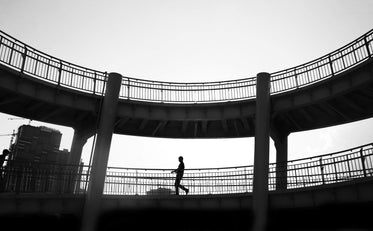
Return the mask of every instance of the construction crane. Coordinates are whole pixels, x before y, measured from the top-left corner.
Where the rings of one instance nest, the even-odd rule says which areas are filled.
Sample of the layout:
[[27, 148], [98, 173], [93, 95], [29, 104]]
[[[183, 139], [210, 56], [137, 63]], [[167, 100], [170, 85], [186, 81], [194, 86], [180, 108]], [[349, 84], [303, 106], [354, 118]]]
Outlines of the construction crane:
[[14, 129], [13, 132], [14, 133], [8, 134], [0, 134], [0, 136], [11, 136], [10, 142], [9, 149], [11, 149], [14, 139], [17, 134], [17, 132], [16, 134]]

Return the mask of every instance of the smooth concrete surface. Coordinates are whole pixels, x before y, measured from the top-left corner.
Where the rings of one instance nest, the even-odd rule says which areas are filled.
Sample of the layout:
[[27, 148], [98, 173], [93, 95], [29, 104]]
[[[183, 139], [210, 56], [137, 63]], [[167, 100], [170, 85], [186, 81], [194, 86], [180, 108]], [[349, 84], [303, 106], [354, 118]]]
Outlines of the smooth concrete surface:
[[257, 75], [256, 92], [257, 95], [256, 100], [255, 135], [254, 154], [254, 165], [253, 188], [253, 202], [254, 224], [254, 231], [264, 231], [267, 219], [268, 201], [268, 184], [269, 148], [271, 116], [270, 85], [270, 73], [260, 73]]

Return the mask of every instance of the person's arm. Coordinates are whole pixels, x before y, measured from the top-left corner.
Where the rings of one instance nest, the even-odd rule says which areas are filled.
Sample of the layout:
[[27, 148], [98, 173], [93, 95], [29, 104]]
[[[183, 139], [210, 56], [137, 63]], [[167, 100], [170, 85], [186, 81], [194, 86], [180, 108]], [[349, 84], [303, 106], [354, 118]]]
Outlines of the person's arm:
[[179, 165], [177, 169], [174, 170], [170, 173], [177, 173], [179, 171], [180, 165]]

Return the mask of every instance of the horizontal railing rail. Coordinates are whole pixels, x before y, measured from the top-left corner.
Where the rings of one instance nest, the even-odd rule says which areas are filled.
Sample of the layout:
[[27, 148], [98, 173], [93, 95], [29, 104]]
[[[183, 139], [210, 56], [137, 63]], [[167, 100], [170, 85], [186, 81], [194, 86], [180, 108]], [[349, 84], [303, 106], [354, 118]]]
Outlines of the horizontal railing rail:
[[[268, 187], [271, 191], [276, 190], [278, 181], [285, 182], [287, 189], [310, 187], [348, 181], [373, 176], [373, 143], [347, 150], [314, 157], [295, 160], [287, 162], [287, 168], [277, 168], [275, 163], [269, 164], [269, 174]], [[78, 194], [86, 192], [89, 179], [90, 166], [81, 165], [77, 166], [14, 161], [10, 161], [2, 168], [1, 179], [2, 192], [29, 193], [33, 192], [44, 193]], [[174, 194], [174, 186], [175, 174], [171, 173], [172, 169], [155, 169], [108, 167], [104, 187], [104, 194], [113, 195], [165, 195]], [[243, 193], [252, 192], [253, 188], [253, 166], [238, 166], [236, 167], [193, 169], [186, 169], [181, 183], [190, 190], [189, 194], [194, 195]], [[287, 172], [285, 179], [281, 178], [284, 174], [277, 174], [281, 169]]]
[[[99, 71], [79, 66], [51, 56], [31, 47], [7, 34], [0, 30], [0, 63], [20, 72], [39, 79], [61, 86], [97, 95], [102, 95], [104, 91], [107, 77], [107, 72]], [[202, 103], [225, 102], [251, 99], [256, 97], [256, 78], [252, 77], [241, 79], [225, 81], [200, 83], [184, 83], [152, 81], [128, 77], [123, 77], [120, 95], [120, 99], [166, 103]], [[277, 94], [298, 89], [323, 80], [333, 77], [358, 65], [372, 58], [373, 50], [373, 29], [345, 46], [317, 59], [301, 65], [280, 71], [271, 74], [271, 94]]]

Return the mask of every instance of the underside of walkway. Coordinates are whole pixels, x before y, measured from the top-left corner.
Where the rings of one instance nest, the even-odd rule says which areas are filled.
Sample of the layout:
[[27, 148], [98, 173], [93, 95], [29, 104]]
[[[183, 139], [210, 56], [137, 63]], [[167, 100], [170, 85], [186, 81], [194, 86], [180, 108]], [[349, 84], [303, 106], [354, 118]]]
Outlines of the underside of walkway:
[[[255, 100], [205, 104], [175, 104], [142, 102], [122, 99], [118, 105], [115, 133], [140, 136], [155, 137], [184, 138], [213, 138], [246, 137], [254, 136], [255, 128]], [[373, 62], [369, 60], [353, 69], [333, 78], [297, 90], [271, 96], [272, 125], [285, 133], [297, 132], [351, 122], [371, 117], [373, 113]], [[101, 97], [47, 83], [19, 73], [6, 67], [1, 66], [0, 71], [0, 111], [6, 113], [35, 120], [67, 126], [77, 129], [91, 129], [96, 127], [101, 101]]]

